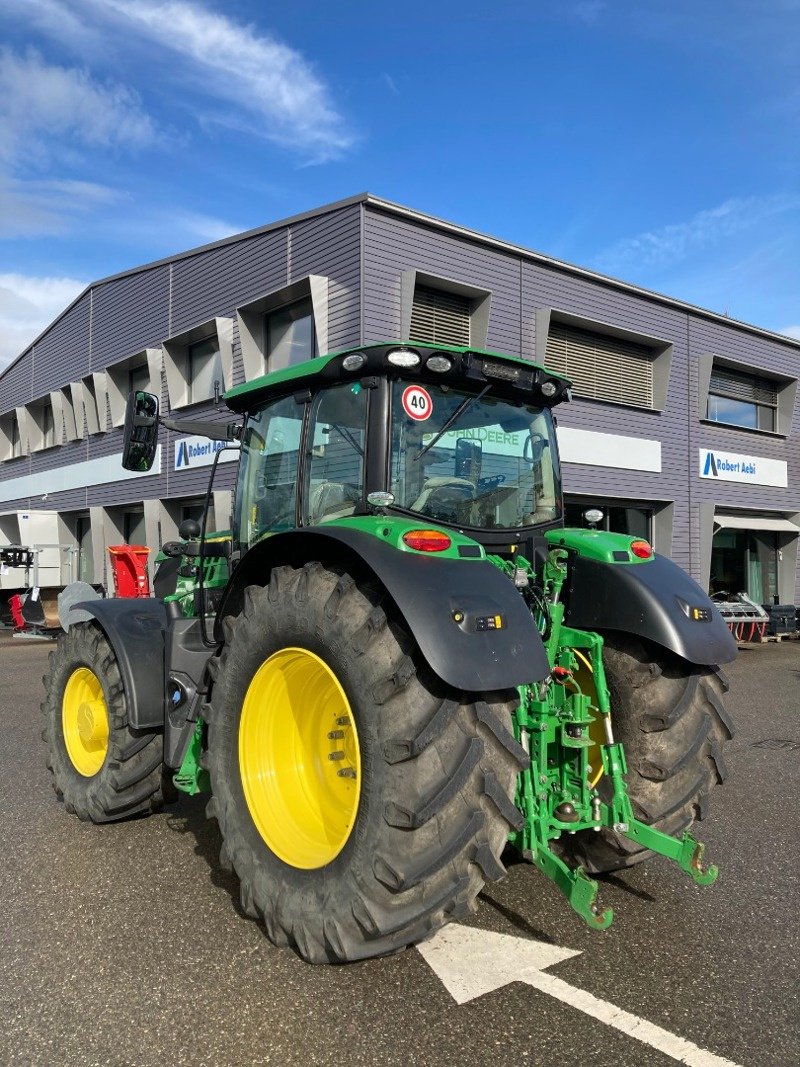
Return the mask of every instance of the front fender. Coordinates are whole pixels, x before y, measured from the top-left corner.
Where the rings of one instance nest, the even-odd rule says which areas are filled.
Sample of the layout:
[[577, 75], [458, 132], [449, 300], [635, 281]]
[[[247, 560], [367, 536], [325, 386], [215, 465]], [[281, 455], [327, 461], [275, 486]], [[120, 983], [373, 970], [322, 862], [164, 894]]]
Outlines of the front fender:
[[[565, 622], [578, 629], [599, 631], [614, 630], [637, 635], [669, 649], [689, 662], [700, 665], [711, 665], [729, 662], [737, 655], [737, 646], [716, 606], [695, 582], [680, 567], [667, 557], [657, 555], [650, 561], [633, 564], [611, 563], [569, 554]], [[691, 608], [699, 609], [700, 619], [695, 618]]]
[[165, 637], [167, 618], [164, 603], [154, 598], [109, 598], [82, 602], [74, 606], [93, 617], [108, 638], [117, 659], [127, 702], [129, 723], [133, 729], [160, 728], [164, 726], [165, 706]]
[[[311, 560], [343, 566], [368, 580], [377, 579], [390, 594], [429, 667], [449, 686], [473, 692], [485, 692], [519, 686], [546, 678], [551, 670], [533, 617], [515, 587], [495, 566], [484, 560], [449, 560], [403, 552], [360, 530], [333, 526], [278, 534], [261, 541], [246, 553], [233, 575], [218, 614], [219, 623], [227, 614], [239, 614], [245, 589], [250, 584], [266, 585], [271, 568], [287, 564], [298, 567]], [[222, 639], [221, 623], [216, 636]]]

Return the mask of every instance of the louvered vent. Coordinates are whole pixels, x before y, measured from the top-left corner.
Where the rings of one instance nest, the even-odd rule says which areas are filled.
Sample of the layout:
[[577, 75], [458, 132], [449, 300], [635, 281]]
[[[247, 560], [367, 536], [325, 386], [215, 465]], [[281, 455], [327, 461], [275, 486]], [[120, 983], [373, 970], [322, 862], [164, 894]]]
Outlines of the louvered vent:
[[777, 392], [773, 381], [752, 375], [715, 367], [712, 371], [710, 386], [710, 393], [739, 400], [773, 407], [777, 406]]
[[653, 407], [653, 350], [643, 345], [603, 334], [599, 334], [553, 321], [548, 337], [545, 364], [549, 369], [566, 375], [573, 383], [574, 393], [584, 397], [644, 407]]
[[411, 319], [410, 340], [414, 341], [457, 346], [468, 346], [470, 342], [470, 321], [471, 303], [469, 298], [453, 293], [417, 286], [415, 290]]

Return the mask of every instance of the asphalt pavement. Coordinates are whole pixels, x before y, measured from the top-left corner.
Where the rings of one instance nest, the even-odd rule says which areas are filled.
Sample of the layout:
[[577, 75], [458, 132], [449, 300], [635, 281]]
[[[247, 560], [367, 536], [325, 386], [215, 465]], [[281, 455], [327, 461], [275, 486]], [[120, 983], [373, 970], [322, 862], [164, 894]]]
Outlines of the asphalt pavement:
[[[110, 826], [85, 825], [67, 814], [50, 787], [38, 720], [48, 645], [0, 636], [0, 843], [0, 1064], [231, 1067], [255, 1065], [462, 1065], [550, 1064], [601, 1067], [666, 1067], [676, 1060], [519, 980], [459, 1005], [416, 949], [376, 961], [336, 967], [313, 967], [270, 945], [259, 926], [239, 912], [237, 880], [218, 868], [219, 837], [216, 824], [205, 821], [202, 798], [187, 798], [159, 815]], [[586, 929], [543, 875], [522, 862], [485, 893], [470, 926], [577, 951], [546, 972], [741, 1067], [795, 1067], [800, 1061], [798, 874], [800, 755], [800, 641], [747, 648], [727, 670], [732, 684], [727, 703], [739, 728], [728, 757], [731, 772], [699, 834], [722, 873], [716, 885], [702, 890], [663, 859], [603, 880], [602, 898], [615, 909], [615, 922], [604, 934]]]

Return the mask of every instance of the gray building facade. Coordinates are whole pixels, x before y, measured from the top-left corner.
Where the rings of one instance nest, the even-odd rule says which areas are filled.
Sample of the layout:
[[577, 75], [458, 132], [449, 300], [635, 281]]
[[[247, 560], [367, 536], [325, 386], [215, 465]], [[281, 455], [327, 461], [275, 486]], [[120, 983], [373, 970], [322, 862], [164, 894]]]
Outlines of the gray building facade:
[[[795, 413], [800, 342], [655, 294], [365, 194], [92, 283], [0, 377], [0, 544], [39, 545], [40, 584], [62, 584], [78, 576], [110, 586], [106, 547], [126, 541], [156, 547], [175, 536], [180, 519], [197, 513], [207, 482], [212, 451], [200, 440], [165, 431], [153, 474], [127, 477], [120, 464], [125, 397], [132, 385], [161, 393], [163, 410], [200, 418], [217, 411], [214, 394], [275, 368], [317, 354], [367, 342], [410, 338], [502, 350], [544, 363], [574, 378], [573, 402], [557, 409], [568, 521], [580, 524], [584, 509], [598, 504], [609, 528], [647, 536], [712, 592], [745, 590], [758, 602], [800, 603], [797, 550], [800, 527], [800, 461]], [[216, 477], [214, 503], [217, 528], [227, 525], [236, 464], [225, 462]], [[19, 573], [0, 574], [0, 590], [20, 585]]]

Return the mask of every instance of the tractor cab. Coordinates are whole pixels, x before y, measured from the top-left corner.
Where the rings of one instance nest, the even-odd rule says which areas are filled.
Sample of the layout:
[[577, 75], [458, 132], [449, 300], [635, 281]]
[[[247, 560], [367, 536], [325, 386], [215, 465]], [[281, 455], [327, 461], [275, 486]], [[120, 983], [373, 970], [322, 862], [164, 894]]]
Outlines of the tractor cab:
[[536, 531], [561, 524], [563, 507], [558, 456], [551, 407], [568, 397], [568, 382], [526, 361], [488, 352], [420, 345], [380, 345], [348, 350], [234, 389], [225, 400], [246, 415], [235, 507], [234, 543], [242, 553], [268, 533], [335, 522], [377, 511], [455, 528], [490, 549], [525, 540]]

